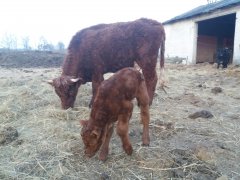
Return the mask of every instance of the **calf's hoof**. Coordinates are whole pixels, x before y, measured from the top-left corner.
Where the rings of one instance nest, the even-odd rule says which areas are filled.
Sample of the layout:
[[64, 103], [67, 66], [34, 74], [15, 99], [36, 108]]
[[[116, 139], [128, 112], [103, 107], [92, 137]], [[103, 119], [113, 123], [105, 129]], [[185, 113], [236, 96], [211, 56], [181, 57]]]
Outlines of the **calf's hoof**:
[[99, 160], [104, 161], [106, 161], [108, 155], [108, 151], [100, 151], [99, 158]]
[[149, 145], [149, 143], [142, 143], [142, 146], [148, 147]]
[[128, 155], [131, 155], [133, 151], [133, 149], [131, 145], [129, 146], [124, 146], [123, 148]]
[[150, 138], [148, 136], [147, 138], [143, 138], [142, 142], [142, 146], [149, 146], [150, 142]]

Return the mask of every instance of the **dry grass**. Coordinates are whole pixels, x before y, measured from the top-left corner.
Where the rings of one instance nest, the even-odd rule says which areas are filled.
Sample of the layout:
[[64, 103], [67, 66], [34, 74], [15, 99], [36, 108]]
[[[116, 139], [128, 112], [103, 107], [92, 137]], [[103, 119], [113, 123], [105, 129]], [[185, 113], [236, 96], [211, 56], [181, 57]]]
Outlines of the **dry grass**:
[[[226, 70], [218, 70], [213, 66], [205, 64], [191, 66], [167, 64], [168, 87], [166, 95], [162, 90], [157, 89], [153, 104], [150, 109], [151, 115], [150, 131], [151, 145], [147, 147], [141, 147], [141, 136], [142, 128], [139, 122], [139, 109], [135, 106], [130, 125], [130, 136], [134, 151], [133, 156], [127, 156], [122, 149], [120, 140], [115, 133], [110, 144], [110, 153], [106, 162], [100, 162], [96, 156], [90, 159], [83, 156], [83, 144], [79, 135], [81, 127], [78, 120], [88, 118], [90, 111], [88, 107], [91, 94], [91, 84], [87, 84], [80, 87], [75, 108], [64, 111], [60, 109], [60, 102], [53, 90], [45, 81], [59, 75], [59, 69], [0, 69], [0, 119], [1, 123], [0, 132], [1, 139], [11, 136], [10, 132], [4, 135], [8, 128], [17, 130], [18, 136], [7, 141], [2, 140], [0, 146], [0, 179], [171, 179], [183, 178], [188, 179], [215, 179], [225, 174], [230, 179], [240, 179], [240, 137], [239, 133], [240, 127], [240, 81], [239, 77], [240, 67], [230, 67]], [[193, 120], [188, 118], [189, 114], [205, 109], [210, 111], [215, 117], [210, 119], [198, 118]], [[223, 92], [215, 94], [210, 91], [215, 87], [221, 87]]]

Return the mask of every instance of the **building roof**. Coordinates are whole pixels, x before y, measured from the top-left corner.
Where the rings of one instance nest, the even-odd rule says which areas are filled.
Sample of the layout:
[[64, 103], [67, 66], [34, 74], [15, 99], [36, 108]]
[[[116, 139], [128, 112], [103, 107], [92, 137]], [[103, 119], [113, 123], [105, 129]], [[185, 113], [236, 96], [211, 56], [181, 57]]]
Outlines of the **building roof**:
[[163, 24], [168, 24], [176, 22], [181, 20], [188, 19], [193, 17], [198, 16], [205, 14], [210, 13], [219, 9], [223, 9], [228, 8], [234, 6], [240, 5], [240, 0], [222, 0], [214, 3], [211, 3], [197, 7], [187, 12], [173, 18], [164, 22]]

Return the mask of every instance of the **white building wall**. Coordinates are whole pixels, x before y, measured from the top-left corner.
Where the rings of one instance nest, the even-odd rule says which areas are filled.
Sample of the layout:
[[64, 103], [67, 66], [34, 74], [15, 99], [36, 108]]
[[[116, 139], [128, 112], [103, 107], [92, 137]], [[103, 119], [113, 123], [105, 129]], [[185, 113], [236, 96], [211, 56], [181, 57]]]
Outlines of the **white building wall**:
[[197, 22], [208, 19], [226, 15], [233, 13], [236, 13], [236, 25], [235, 30], [234, 45], [233, 64], [240, 64], [240, 12], [240, 8], [239, 6], [231, 8], [214, 12], [209, 14], [205, 14], [201, 16], [196, 17], [192, 19], [187, 20], [183, 20], [173, 23], [164, 25], [166, 36], [165, 54], [166, 58], [169, 57], [179, 57], [187, 59], [187, 63], [191, 64], [192, 63], [196, 63], [197, 40], [197, 36], [198, 32], [197, 31], [198, 27], [197, 26]]
[[197, 25], [194, 21], [188, 20], [184, 20], [186, 21], [175, 22], [177, 23], [164, 25], [165, 30], [166, 34], [166, 47], [165, 54], [166, 58], [169, 57], [176, 57], [185, 58], [188, 64], [189, 63], [195, 63], [196, 52], [196, 43]]
[[239, 9], [236, 13], [236, 20], [235, 29], [234, 44], [234, 51], [233, 60], [233, 64], [240, 64], [240, 11]]

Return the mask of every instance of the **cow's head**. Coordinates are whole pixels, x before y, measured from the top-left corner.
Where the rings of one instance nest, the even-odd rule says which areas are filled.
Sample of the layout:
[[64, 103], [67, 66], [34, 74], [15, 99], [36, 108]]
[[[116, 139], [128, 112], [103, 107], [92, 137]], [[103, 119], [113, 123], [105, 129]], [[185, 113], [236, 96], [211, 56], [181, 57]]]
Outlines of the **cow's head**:
[[85, 156], [86, 154], [89, 158], [90, 157], [94, 156], [97, 151], [98, 151], [102, 144], [102, 129], [99, 128], [94, 126], [92, 127], [88, 127], [89, 121], [85, 120], [80, 120], [80, 124], [82, 125], [81, 135], [83, 142], [85, 146], [84, 148], [85, 152]]
[[82, 79], [80, 78], [75, 78], [75, 79], [69, 76], [61, 76], [59, 77], [54, 79], [50, 81], [47, 82], [52, 85], [55, 89], [55, 91], [60, 98], [61, 100], [61, 104], [63, 109], [67, 109], [74, 106], [74, 101], [75, 101], [79, 86], [80, 86]]

